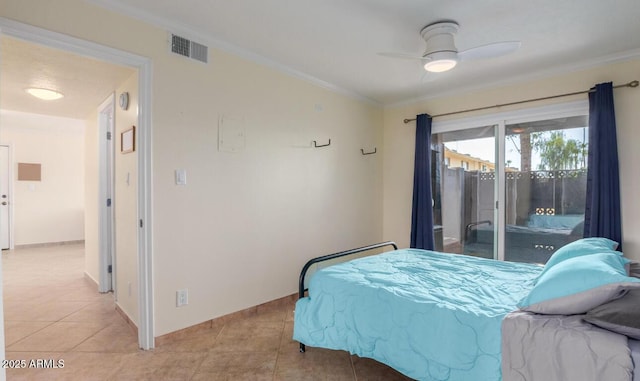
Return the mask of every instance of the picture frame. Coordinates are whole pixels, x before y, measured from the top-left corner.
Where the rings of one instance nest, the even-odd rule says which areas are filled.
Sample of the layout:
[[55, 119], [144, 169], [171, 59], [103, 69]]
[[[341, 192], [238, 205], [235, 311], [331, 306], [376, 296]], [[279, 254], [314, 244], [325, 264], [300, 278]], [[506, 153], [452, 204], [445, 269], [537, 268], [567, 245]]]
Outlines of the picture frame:
[[135, 126], [131, 126], [131, 127], [121, 132], [121, 153], [123, 154], [130, 153], [135, 151]]

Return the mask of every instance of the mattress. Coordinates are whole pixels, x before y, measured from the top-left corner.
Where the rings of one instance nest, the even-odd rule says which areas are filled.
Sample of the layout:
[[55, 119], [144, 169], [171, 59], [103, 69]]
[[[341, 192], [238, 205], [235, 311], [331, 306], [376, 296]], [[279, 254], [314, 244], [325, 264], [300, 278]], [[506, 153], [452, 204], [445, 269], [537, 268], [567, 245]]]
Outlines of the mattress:
[[301, 299], [296, 304], [294, 326], [294, 339], [309, 346], [343, 350], [362, 357], [372, 358], [388, 365], [410, 377], [420, 380], [499, 380], [501, 376], [501, 355], [500, 328], [502, 319], [511, 311], [516, 310], [516, 303], [529, 292], [542, 268], [536, 265], [489, 260], [481, 258], [411, 249], [405, 249], [353, 260], [323, 269], [315, 273], [309, 284], [309, 296]]

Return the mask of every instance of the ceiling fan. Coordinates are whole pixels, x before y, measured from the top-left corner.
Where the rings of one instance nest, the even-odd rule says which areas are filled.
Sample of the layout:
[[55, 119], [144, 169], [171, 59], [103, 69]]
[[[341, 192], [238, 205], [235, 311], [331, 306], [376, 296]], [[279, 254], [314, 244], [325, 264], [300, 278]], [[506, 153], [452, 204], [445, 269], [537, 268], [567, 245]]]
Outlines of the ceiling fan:
[[521, 41], [509, 41], [495, 42], [461, 51], [456, 49], [454, 38], [459, 29], [459, 23], [449, 20], [442, 20], [430, 24], [424, 27], [419, 33], [426, 42], [426, 48], [423, 54], [420, 56], [414, 54], [400, 53], [379, 53], [379, 55], [393, 58], [414, 59], [424, 61], [424, 69], [429, 72], [444, 72], [452, 69], [456, 66], [458, 62], [479, 59], [483, 59], [499, 57], [516, 51], [521, 45]]

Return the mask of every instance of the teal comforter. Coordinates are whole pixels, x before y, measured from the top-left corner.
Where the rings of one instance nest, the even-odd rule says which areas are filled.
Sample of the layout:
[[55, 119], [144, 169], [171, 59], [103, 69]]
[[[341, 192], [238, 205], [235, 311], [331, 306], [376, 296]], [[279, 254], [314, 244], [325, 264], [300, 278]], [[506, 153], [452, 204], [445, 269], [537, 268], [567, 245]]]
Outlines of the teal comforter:
[[373, 358], [394, 368], [410, 377], [421, 380], [457, 380], [488, 381], [501, 379], [501, 321], [506, 314], [516, 309], [516, 303], [529, 292], [542, 268], [537, 265], [499, 261], [413, 249], [404, 249], [358, 259], [324, 268], [313, 275], [309, 284], [309, 295], [296, 303], [293, 339], [310, 346], [344, 350], [362, 357]]

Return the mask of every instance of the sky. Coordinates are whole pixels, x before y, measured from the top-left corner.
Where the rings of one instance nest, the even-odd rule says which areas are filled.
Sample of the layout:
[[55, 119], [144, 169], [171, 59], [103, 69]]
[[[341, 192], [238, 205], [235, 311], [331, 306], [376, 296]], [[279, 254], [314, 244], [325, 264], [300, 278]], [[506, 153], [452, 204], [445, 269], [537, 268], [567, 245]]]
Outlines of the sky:
[[[491, 162], [495, 162], [495, 139], [491, 137], [478, 139], [464, 140], [444, 143], [447, 148], [455, 150], [460, 153], [468, 154], [474, 157], [480, 158]], [[515, 143], [511, 140], [507, 138], [505, 149], [505, 162], [511, 161], [510, 166], [511, 167], [520, 169], [519, 138], [515, 138]], [[585, 138], [588, 142], [588, 129], [584, 127], [563, 130], [566, 139], [573, 139], [582, 142], [584, 133]], [[537, 169], [540, 162], [540, 157], [534, 149], [532, 155], [532, 168]]]

